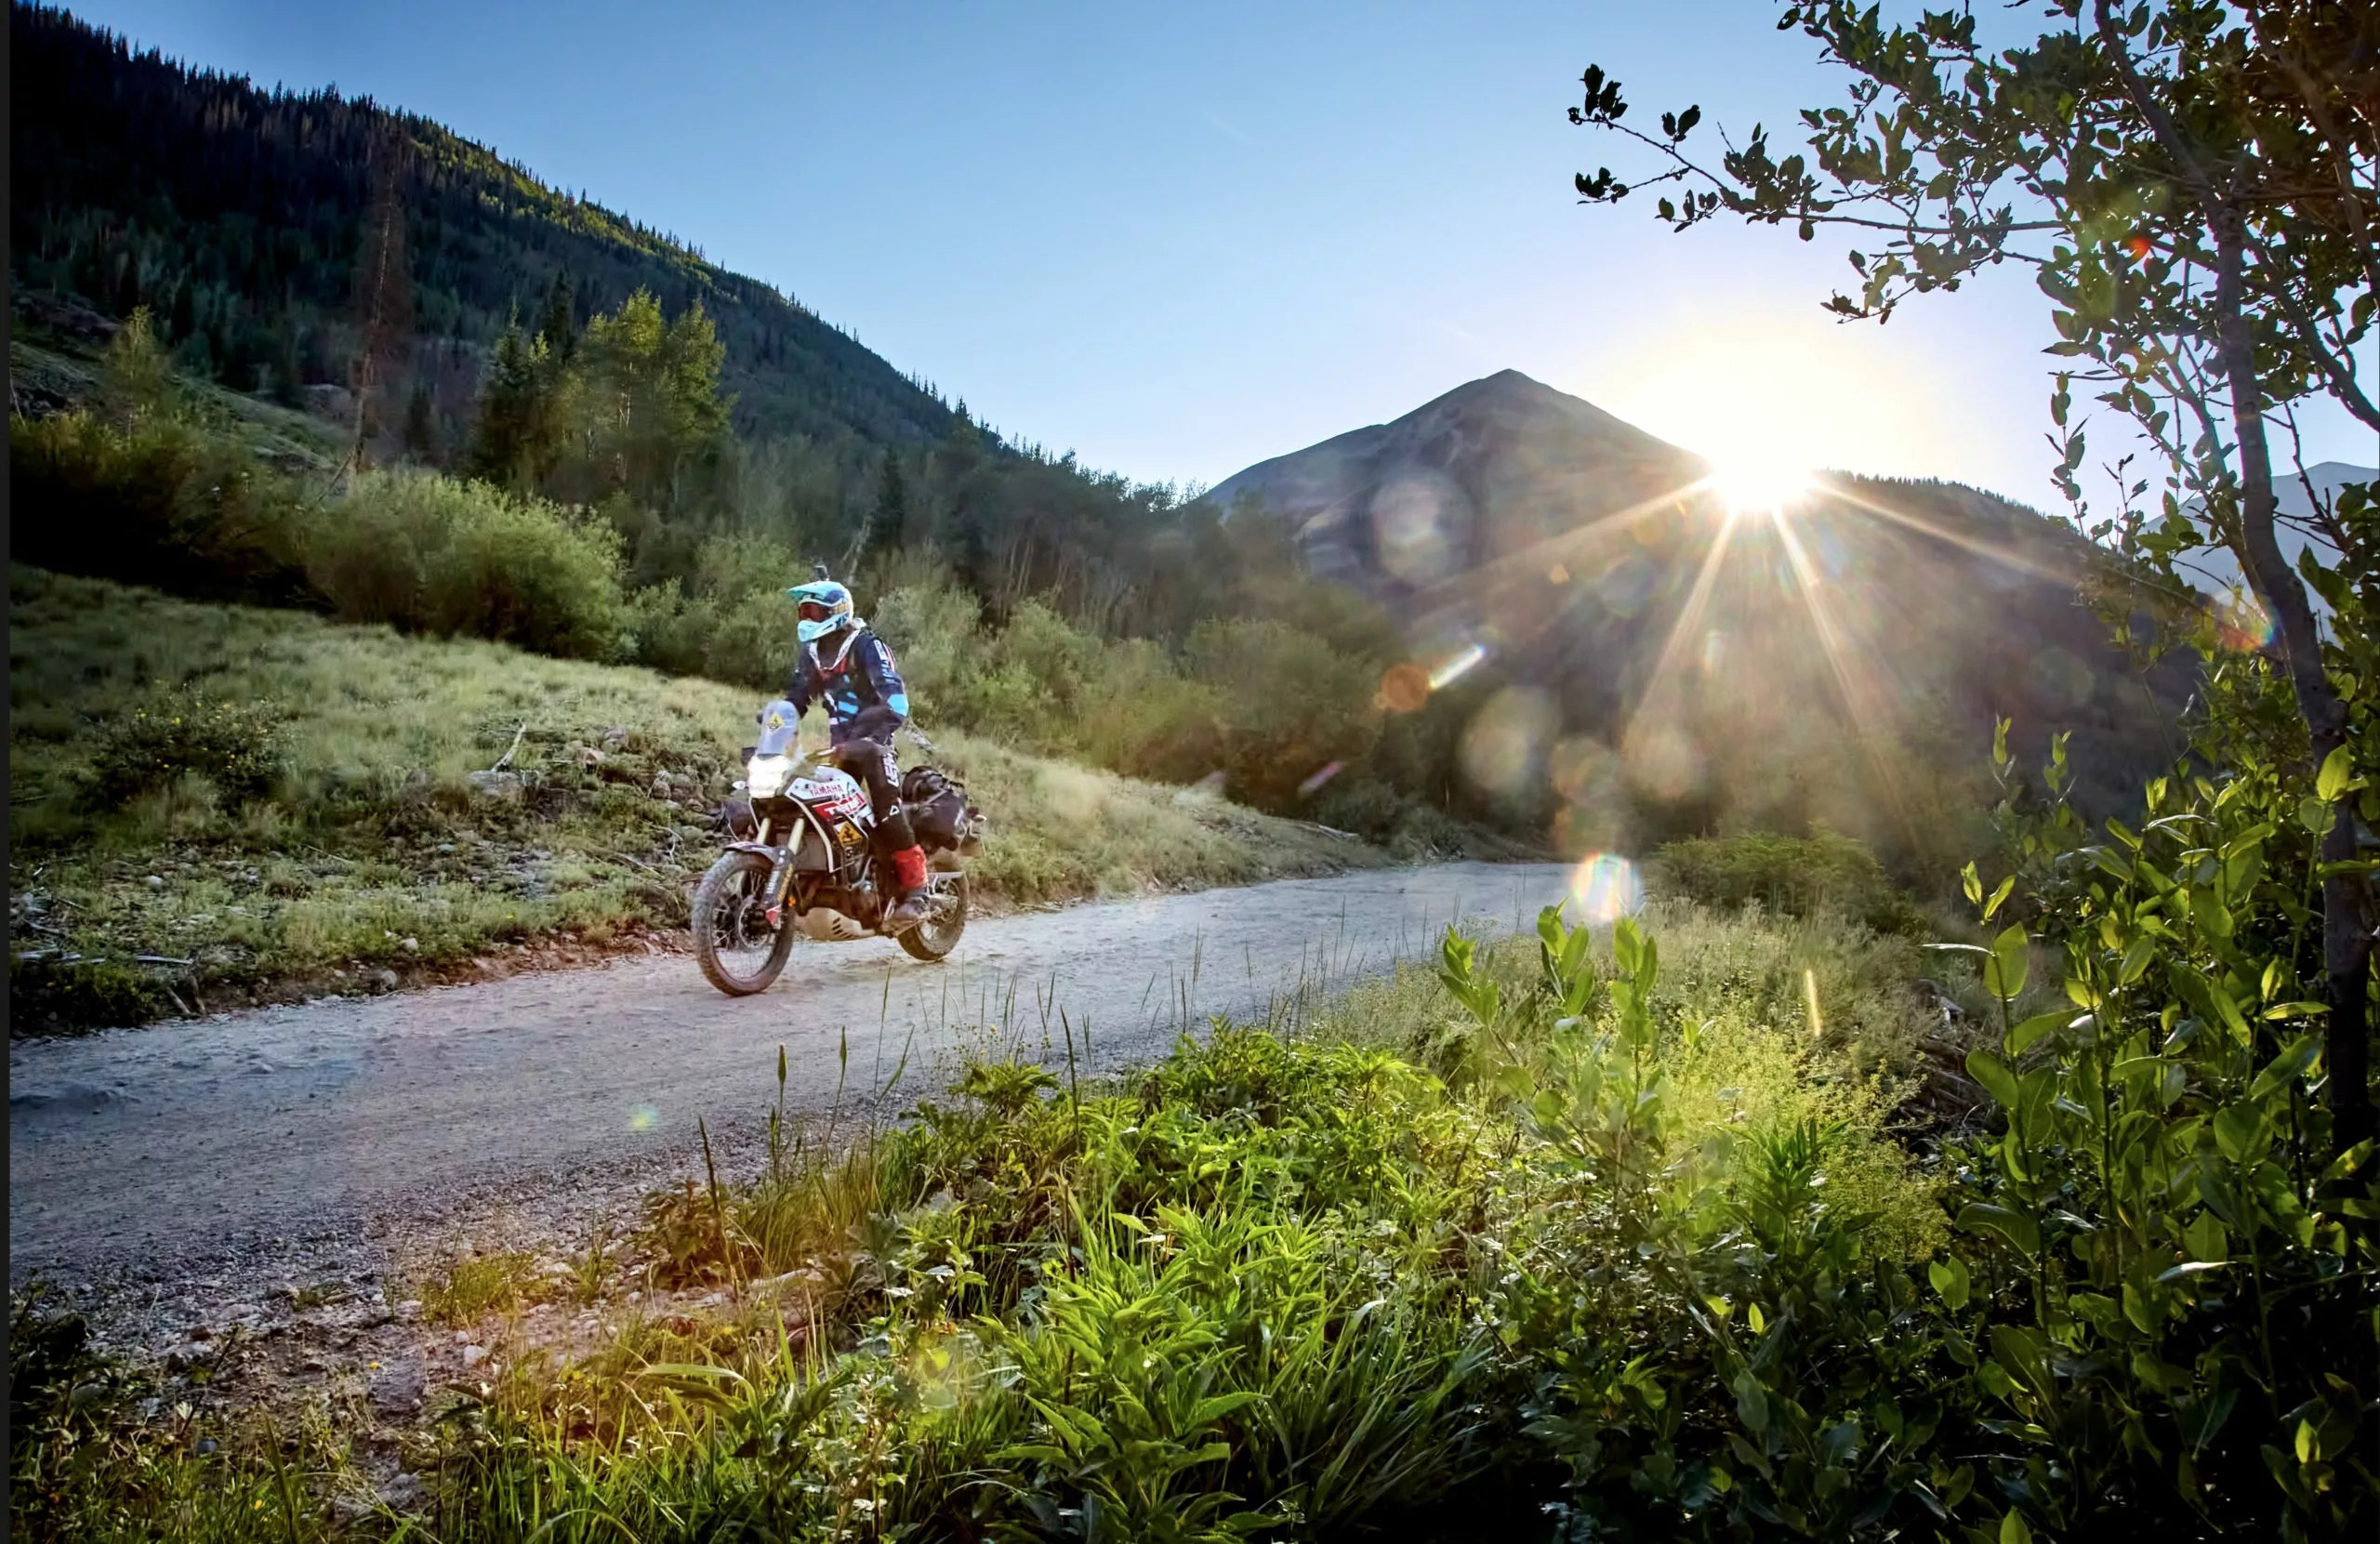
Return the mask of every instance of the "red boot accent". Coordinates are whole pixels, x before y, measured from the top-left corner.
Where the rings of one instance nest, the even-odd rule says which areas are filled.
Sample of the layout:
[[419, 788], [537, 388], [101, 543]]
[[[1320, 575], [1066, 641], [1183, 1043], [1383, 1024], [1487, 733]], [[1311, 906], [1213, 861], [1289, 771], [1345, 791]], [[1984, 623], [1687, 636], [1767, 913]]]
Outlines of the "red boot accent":
[[927, 860], [921, 847], [914, 845], [892, 854], [896, 886], [904, 893], [920, 891], [927, 886]]

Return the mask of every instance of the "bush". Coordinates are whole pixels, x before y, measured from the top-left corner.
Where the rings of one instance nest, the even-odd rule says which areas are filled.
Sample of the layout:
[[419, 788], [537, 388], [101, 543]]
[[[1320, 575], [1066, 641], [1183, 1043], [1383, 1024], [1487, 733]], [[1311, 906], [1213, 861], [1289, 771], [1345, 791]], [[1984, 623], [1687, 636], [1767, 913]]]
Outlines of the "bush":
[[228, 802], [236, 803], [265, 796], [284, 769], [285, 748], [279, 714], [261, 703], [162, 699], [133, 708], [103, 728], [92, 748], [87, 772], [91, 795], [103, 807], [115, 808], [189, 773], [209, 780]]
[[1664, 844], [1654, 856], [1669, 891], [1710, 906], [1733, 909], [1755, 903], [1775, 913], [1798, 917], [1831, 914], [1858, 919], [1881, 931], [1923, 931], [1927, 923], [1910, 900], [1894, 887], [1871, 850], [1856, 838], [1818, 826], [1807, 837], [1795, 838], [1771, 832], [1748, 832], [1715, 838], [1696, 838]]
[[1380, 712], [1372, 705], [1376, 671], [1368, 662], [1281, 622], [1208, 620], [1194, 627], [1183, 651], [1184, 675], [1216, 693], [1222, 712], [1220, 744], [1229, 785], [1235, 796], [1263, 808], [1288, 809], [1298, 799], [1301, 784], [1329, 762], [1360, 760], [1380, 739]]
[[299, 488], [245, 450], [155, 413], [119, 425], [79, 411], [11, 423], [11, 559], [71, 573], [156, 586], [200, 598], [287, 605], [307, 599], [302, 547], [306, 506]]
[[518, 500], [489, 485], [420, 472], [382, 472], [361, 476], [345, 497], [320, 515], [307, 543], [307, 571], [319, 590], [347, 620], [388, 623], [408, 630], [482, 637], [559, 656], [601, 660], [615, 659], [629, 643], [628, 612], [620, 589], [618, 537], [605, 526], [537, 499]]
[[974, 597], [944, 577], [928, 584], [906, 585], [885, 594], [873, 610], [872, 625], [892, 649], [914, 698], [931, 709], [964, 723], [952, 696], [962, 674], [978, 666], [981, 639], [980, 604]]

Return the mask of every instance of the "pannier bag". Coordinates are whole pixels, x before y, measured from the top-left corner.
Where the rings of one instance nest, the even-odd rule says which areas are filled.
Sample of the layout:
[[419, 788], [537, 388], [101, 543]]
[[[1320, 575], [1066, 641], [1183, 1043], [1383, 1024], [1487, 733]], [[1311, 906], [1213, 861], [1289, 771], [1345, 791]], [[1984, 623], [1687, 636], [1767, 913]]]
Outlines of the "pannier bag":
[[910, 768], [904, 775], [901, 787], [902, 801], [919, 844], [930, 851], [959, 849], [971, 851], [981, 828], [981, 812], [969, 803], [964, 789], [932, 767], [920, 765]]

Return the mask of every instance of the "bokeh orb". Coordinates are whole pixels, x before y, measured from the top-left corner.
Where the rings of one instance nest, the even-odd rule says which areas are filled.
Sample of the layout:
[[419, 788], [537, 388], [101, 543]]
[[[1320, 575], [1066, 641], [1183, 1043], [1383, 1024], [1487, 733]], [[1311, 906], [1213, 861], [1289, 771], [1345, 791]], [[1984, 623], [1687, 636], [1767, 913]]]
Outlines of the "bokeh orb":
[[1383, 673], [1376, 699], [1378, 706], [1397, 713], [1416, 713], [1425, 705], [1431, 691], [1430, 675], [1420, 665], [1408, 661], [1393, 665]]
[[1467, 727], [1460, 749], [1460, 766], [1473, 788], [1499, 798], [1516, 799], [1537, 792], [1544, 773], [1546, 757], [1558, 726], [1558, 711], [1547, 693], [1530, 687], [1508, 686], [1493, 693]]
[[1592, 852], [1574, 867], [1569, 891], [1569, 909], [1581, 926], [1607, 926], [1640, 910], [1644, 901], [1643, 884], [1635, 865], [1629, 859], [1608, 852]]

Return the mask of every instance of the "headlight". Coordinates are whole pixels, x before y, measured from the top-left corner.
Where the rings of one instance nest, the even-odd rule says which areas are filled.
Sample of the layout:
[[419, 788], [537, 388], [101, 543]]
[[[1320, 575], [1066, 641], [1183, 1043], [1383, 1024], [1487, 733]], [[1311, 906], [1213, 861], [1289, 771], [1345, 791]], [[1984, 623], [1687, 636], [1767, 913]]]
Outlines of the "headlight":
[[788, 769], [787, 756], [778, 755], [753, 758], [747, 765], [748, 796], [756, 800], [777, 797], [786, 784]]

